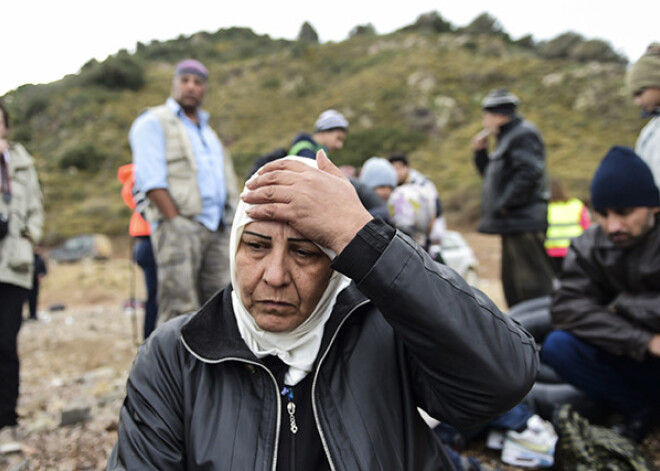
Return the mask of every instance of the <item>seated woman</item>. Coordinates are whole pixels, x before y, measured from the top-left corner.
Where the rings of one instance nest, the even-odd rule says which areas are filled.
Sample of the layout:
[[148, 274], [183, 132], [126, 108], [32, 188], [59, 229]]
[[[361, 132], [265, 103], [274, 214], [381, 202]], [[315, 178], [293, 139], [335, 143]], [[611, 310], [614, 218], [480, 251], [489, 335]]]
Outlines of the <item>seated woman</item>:
[[469, 287], [456, 272], [435, 263], [424, 250], [364, 210], [352, 185], [321, 151], [316, 160], [289, 158], [267, 164], [247, 183], [231, 231], [230, 252], [232, 283], [195, 313], [174, 318], [155, 331], [137, 353], [127, 384], [127, 395], [121, 411], [117, 442], [108, 461], [108, 469], [203, 469], [423, 470], [454, 469], [442, 445], [418, 413], [419, 406], [437, 419], [462, 427], [484, 422], [517, 404], [533, 384], [538, 362], [533, 339], [480, 292]]

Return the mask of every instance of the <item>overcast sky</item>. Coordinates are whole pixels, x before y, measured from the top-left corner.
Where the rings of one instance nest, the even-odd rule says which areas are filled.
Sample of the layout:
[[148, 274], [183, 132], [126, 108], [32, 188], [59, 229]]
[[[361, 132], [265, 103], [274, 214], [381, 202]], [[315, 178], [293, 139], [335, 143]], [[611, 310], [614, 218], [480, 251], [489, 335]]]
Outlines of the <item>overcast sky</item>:
[[612, 2], [600, 0], [547, 0], [543, 2], [515, 0], [484, 1], [480, 0], [409, 0], [388, 6], [380, 2], [353, 0], [332, 0], [314, 3], [301, 0], [262, 1], [240, 0], [229, 2], [218, 0], [116, 0], [105, 2], [89, 0], [3, 0], [0, 9], [0, 27], [3, 52], [0, 61], [0, 96], [23, 84], [49, 83], [79, 70], [92, 57], [100, 61], [122, 49], [133, 51], [137, 42], [147, 43], [154, 39], [165, 40], [202, 31], [214, 32], [221, 28], [236, 26], [250, 27], [257, 33], [277, 38], [295, 39], [303, 21], [309, 21], [318, 33], [321, 41], [342, 41], [353, 27], [360, 24], [372, 23], [379, 34], [388, 33], [413, 22], [422, 13], [437, 11], [455, 26], [464, 26], [481, 13], [487, 12], [494, 16], [515, 40], [529, 33], [537, 40], [550, 39], [566, 31], [575, 31], [590, 39], [595, 38], [607, 40], [617, 51], [634, 61], [642, 55], [649, 43], [660, 40], [660, 0], [629, 0], [625, 2]]

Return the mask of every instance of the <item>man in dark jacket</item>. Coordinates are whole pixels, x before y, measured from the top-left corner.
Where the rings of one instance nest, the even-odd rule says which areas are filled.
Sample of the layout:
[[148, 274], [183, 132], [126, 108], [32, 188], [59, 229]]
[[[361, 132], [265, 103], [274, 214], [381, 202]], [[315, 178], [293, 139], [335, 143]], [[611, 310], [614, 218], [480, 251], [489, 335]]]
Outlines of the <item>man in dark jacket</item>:
[[533, 339], [480, 292], [470, 288], [457, 273], [434, 262], [420, 246], [379, 219], [373, 219], [360, 203], [354, 188], [321, 151], [315, 160], [291, 157], [272, 162], [247, 183], [232, 226], [231, 258], [232, 285], [219, 293], [196, 314], [177, 317], [154, 332], [138, 352], [130, 374], [115, 446], [107, 469], [322, 470], [454, 470], [443, 447], [418, 413], [418, 406], [440, 420], [462, 427], [482, 422], [512, 407], [524, 396], [534, 380], [538, 363]]
[[[544, 145], [540, 134], [533, 124], [523, 119], [516, 111], [519, 101], [516, 96], [503, 89], [498, 89], [490, 92], [482, 102], [484, 129], [473, 140], [474, 157], [477, 168], [484, 180], [481, 219], [478, 230], [485, 233], [502, 235], [502, 256], [501, 275], [505, 297], [509, 307], [526, 300], [551, 294], [553, 273], [544, 248], [545, 233], [547, 225], [547, 209], [549, 194], [547, 190]], [[497, 137], [497, 144], [493, 152], [488, 153], [489, 135]]]
[[545, 339], [541, 357], [565, 380], [585, 392], [588, 396], [622, 414], [624, 420], [616, 427], [619, 431], [638, 441], [644, 437], [658, 411], [660, 400], [660, 228], [658, 215], [660, 211], [660, 197], [649, 168], [630, 148], [613, 147], [603, 159], [591, 182], [591, 198], [598, 224], [591, 227], [581, 236], [573, 241], [566, 258], [558, 289], [553, 299], [551, 313], [555, 330]]

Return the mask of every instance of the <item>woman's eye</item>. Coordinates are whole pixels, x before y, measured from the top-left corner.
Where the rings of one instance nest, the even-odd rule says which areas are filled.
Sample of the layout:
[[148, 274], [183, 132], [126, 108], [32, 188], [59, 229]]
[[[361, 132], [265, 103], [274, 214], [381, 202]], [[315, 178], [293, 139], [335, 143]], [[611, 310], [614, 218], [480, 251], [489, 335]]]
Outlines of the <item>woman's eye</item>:
[[255, 250], [261, 250], [265, 249], [265, 245], [261, 243], [255, 242], [247, 242], [246, 244], [250, 249]]
[[315, 252], [299, 248], [295, 249], [294, 248], [294, 253], [299, 256], [307, 258], [308, 257], [313, 257], [317, 255], [317, 253]]

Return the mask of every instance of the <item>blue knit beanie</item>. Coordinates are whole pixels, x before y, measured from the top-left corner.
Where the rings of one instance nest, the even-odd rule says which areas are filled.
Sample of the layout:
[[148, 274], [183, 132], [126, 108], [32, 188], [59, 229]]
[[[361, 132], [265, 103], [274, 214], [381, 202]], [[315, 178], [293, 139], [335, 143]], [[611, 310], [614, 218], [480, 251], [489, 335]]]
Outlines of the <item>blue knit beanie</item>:
[[593, 177], [590, 188], [592, 205], [596, 211], [603, 211], [610, 208], [652, 207], [660, 206], [660, 195], [652, 174], [646, 163], [630, 148], [619, 146], [613, 146], [602, 160]]
[[388, 186], [392, 188], [396, 187], [397, 181], [396, 171], [390, 162], [384, 158], [376, 157], [372, 157], [366, 161], [363, 165], [358, 179], [372, 189], [379, 186]]

